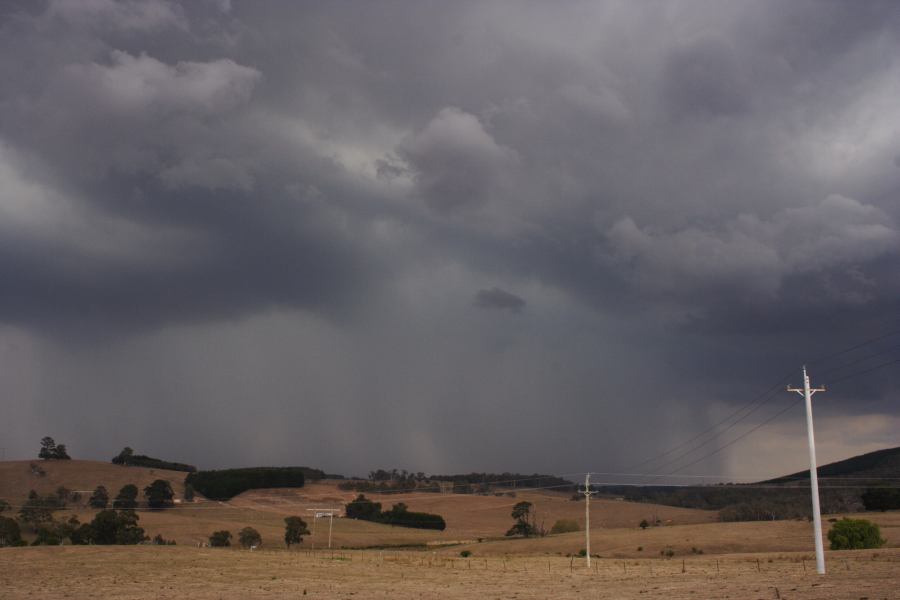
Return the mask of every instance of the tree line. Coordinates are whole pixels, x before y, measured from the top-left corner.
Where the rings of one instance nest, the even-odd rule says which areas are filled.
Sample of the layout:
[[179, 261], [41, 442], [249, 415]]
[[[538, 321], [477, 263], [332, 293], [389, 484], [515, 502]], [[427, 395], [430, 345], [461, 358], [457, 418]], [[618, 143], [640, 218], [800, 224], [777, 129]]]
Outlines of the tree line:
[[195, 466], [183, 463], [167, 461], [139, 454], [134, 454], [133, 448], [125, 447], [119, 454], [112, 458], [111, 463], [126, 466], [136, 466], [176, 471], [191, 472], [198, 471]]
[[409, 511], [407, 505], [403, 503], [394, 504], [390, 510], [382, 511], [382, 506], [380, 502], [375, 502], [367, 498], [363, 494], [359, 494], [356, 499], [345, 505], [346, 517], [356, 519], [397, 526], [422, 529], [444, 530], [446, 526], [444, 519], [439, 515], [430, 513]]

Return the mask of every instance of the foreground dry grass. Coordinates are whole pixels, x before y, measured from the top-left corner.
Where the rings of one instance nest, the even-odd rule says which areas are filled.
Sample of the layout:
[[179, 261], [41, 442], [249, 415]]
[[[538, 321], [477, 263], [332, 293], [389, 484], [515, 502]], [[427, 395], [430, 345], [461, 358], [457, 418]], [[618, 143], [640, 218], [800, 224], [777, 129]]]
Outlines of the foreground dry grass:
[[691, 558], [684, 560], [594, 560], [594, 568], [587, 570], [581, 560], [553, 557], [444, 558], [430, 553], [362, 551], [327, 553], [273, 551], [265, 552], [146, 546], [142, 547], [43, 547], [0, 550], [0, 599], [36, 598], [119, 598], [123, 599], [166, 598], [282, 598], [305, 596], [309, 598], [518, 598], [663, 598], [674, 600], [691, 598], [790, 599], [834, 598], [875, 599], [900, 598], [900, 550], [828, 553], [829, 573], [821, 577], [814, 574], [810, 554], [770, 554]]

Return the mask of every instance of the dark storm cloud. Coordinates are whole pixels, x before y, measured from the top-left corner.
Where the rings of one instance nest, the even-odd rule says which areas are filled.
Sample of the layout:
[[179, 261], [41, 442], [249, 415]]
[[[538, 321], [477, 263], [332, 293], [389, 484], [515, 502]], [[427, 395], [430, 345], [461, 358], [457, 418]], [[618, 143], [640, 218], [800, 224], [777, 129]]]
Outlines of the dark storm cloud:
[[[595, 440], [612, 463], [629, 463], [627, 426], [593, 432], [582, 417], [562, 424], [551, 399], [601, 422], [674, 428], [648, 443], [648, 452], [715, 419], [711, 406], [730, 406], [758, 390], [759, 380], [826, 347], [838, 348], [883, 330], [898, 309], [900, 109], [900, 16], [893, 2], [616, 2], [563, 4], [202, 2], [71, 0], [10, 4], [0, 14], [0, 315], [16, 348], [35, 348], [14, 382], [38, 423], [53, 419], [60, 394], [71, 393], [101, 410], [125, 391], [205, 407], [224, 397], [220, 426], [235, 428], [247, 396], [263, 396], [258, 412], [278, 431], [295, 402], [325, 423], [297, 452], [328, 446], [330, 433], [351, 429], [357, 442], [332, 469], [374, 467], [354, 460], [356, 449], [381, 444], [386, 460], [415, 454], [432, 465], [470, 469], [489, 446], [497, 468], [558, 468], [572, 459], [556, 453], [540, 465], [518, 463], [522, 443], [503, 432], [510, 414], [525, 415], [519, 428], [550, 446], [564, 439]], [[886, 411], [887, 381], [866, 389], [870, 414]], [[485, 442], [456, 450], [457, 433], [477, 421]], [[261, 460], [275, 460], [284, 431], [271, 440], [254, 439]], [[369, 424], [395, 433], [398, 411], [409, 416], [404, 436], [375, 436]], [[170, 389], [135, 367], [150, 363], [173, 377]], [[521, 312], [514, 321], [470, 309], [474, 289], [476, 306]], [[599, 451], [594, 442], [578, 441], [571, 451]], [[288, 356], [305, 360], [302, 382]], [[658, 410], [662, 383], [673, 396]]]
[[525, 308], [526, 302], [524, 299], [512, 293], [497, 287], [480, 290], [475, 294], [474, 305], [479, 308], [486, 309], [508, 310], [514, 313], [520, 313]]

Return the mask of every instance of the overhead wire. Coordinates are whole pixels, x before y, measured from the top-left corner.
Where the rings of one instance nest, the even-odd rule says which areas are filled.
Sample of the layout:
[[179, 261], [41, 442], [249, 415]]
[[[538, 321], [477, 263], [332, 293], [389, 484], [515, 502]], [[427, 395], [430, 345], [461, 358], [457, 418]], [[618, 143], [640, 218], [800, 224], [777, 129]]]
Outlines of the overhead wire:
[[[670, 449], [651, 459], [638, 464], [638, 466], [653, 462], [674, 451], [692, 441], [704, 436], [749, 407], [759, 402], [755, 407], [722, 430], [717, 432], [713, 436], [676, 457], [664, 463], [657, 465], [657, 469], [674, 464], [703, 447], [708, 445], [736, 426], [775, 397], [765, 398], [790, 377], [790, 373], [777, 384], [742, 406], [727, 417], [690, 440]], [[715, 455], [771, 422], [795, 406], [789, 405], [724, 445], [666, 474], [672, 475]], [[899, 334], [899, 329], [866, 340], [844, 349], [819, 358], [808, 364], [818, 364]], [[831, 381], [831, 385], [860, 376], [899, 362], [899, 358], [845, 376]], [[825, 376], [834, 372], [897, 349], [893, 347], [875, 353], [869, 356], [826, 371]]]

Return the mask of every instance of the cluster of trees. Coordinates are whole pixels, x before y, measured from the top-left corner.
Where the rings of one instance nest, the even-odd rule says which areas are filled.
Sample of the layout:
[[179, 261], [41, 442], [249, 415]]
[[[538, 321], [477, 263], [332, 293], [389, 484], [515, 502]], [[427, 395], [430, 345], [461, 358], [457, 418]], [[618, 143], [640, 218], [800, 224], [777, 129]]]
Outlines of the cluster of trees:
[[18, 522], [14, 519], [0, 515], [0, 547], [23, 546], [27, 544], [21, 539], [21, 530]]
[[166, 461], [144, 455], [134, 454], [133, 448], [126, 447], [110, 461], [114, 464], [128, 466], [136, 466], [186, 472], [194, 472], [198, 470], [195, 466], [183, 463]]
[[[139, 490], [134, 484], [126, 484], [112, 501], [112, 509], [108, 509], [110, 502], [109, 494], [104, 486], [98, 486], [93, 492], [88, 501], [89, 506], [100, 510], [91, 522], [83, 524], [74, 516], [66, 521], [56, 521], [53, 513], [66, 507], [66, 501], [73, 493], [61, 486], [55, 494], [41, 496], [32, 490], [18, 513], [16, 521], [5, 516], [0, 524], [0, 545], [18, 545], [21, 541], [21, 527], [25, 527], [37, 535], [34, 544], [58, 544], [67, 538], [74, 544], [137, 544], [145, 539], [143, 528], [136, 526], [139, 518], [134, 512], [138, 505]], [[148, 508], [161, 509], [172, 506], [173, 491], [168, 481], [157, 480], [143, 489]], [[8, 504], [4, 504], [3, 509], [8, 508]]]
[[20, 524], [31, 528], [36, 537], [32, 545], [58, 545], [67, 539], [73, 544], [79, 545], [96, 544], [137, 544], [147, 539], [142, 528], [137, 525], [139, 518], [132, 510], [103, 510], [97, 513], [90, 523], [80, 523], [77, 517], [73, 516], [65, 521], [55, 521], [53, 511], [59, 509], [58, 505], [48, 506], [47, 497], [41, 498], [35, 495], [29, 499], [20, 511], [18, 521], [0, 516], [0, 546], [9, 545], [24, 545], [21, 535]]
[[445, 475], [434, 475], [431, 479], [453, 483], [453, 493], [489, 493], [499, 490], [509, 491], [521, 488], [550, 487], [563, 491], [575, 489], [575, 484], [565, 479], [553, 475], [509, 473], [482, 473], [475, 472], [467, 474]]
[[[291, 516], [284, 519], [285, 524], [284, 542], [289, 549], [291, 545], [301, 543], [303, 536], [310, 534], [307, 525], [301, 517]], [[238, 535], [238, 543], [244, 548], [259, 547], [262, 543], [262, 537], [256, 529], [248, 526], [243, 528]], [[209, 536], [209, 547], [231, 547], [232, 533], [227, 530], [219, 530]]]
[[[790, 488], [773, 486], [761, 497], [757, 489], [738, 484], [724, 484], [676, 488], [648, 486], [591, 486], [596, 492], [609, 497], [620, 497], [628, 501], [641, 502], [718, 511], [720, 521], [750, 521], [806, 518], [811, 516], [808, 487], [798, 487], [802, 484], [793, 483]], [[820, 499], [823, 512], [836, 513], [857, 511], [862, 508], [859, 492], [843, 489], [830, 489], [823, 486], [820, 490]]]
[[542, 536], [547, 535], [543, 527], [536, 524], [536, 514], [533, 509], [533, 504], [526, 501], [522, 501], [515, 504], [511, 513], [514, 523], [512, 527], [506, 532], [505, 536], [519, 536], [527, 538], [537, 535]]
[[515, 473], [477, 473], [446, 475], [428, 475], [422, 472], [411, 473], [405, 470], [391, 469], [392, 470], [377, 469], [369, 473], [368, 480], [349, 480], [340, 484], [338, 488], [347, 490], [381, 492], [401, 490], [414, 490], [420, 492], [440, 493], [445, 491], [460, 494], [488, 494], [509, 493], [518, 488], [545, 487], [550, 486], [560, 489], [574, 489], [574, 483], [555, 476], [538, 474], [526, 475]]
[[446, 529], [446, 523], [440, 515], [428, 513], [409, 511], [407, 505], [403, 503], [394, 504], [389, 511], [381, 511], [381, 503], [372, 501], [362, 494], [346, 505], [346, 517], [404, 527], [424, 529], [442, 530]]
[[45, 460], [70, 460], [70, 457], [67, 452], [66, 446], [62, 444], [57, 445], [53, 438], [48, 436], [41, 439], [41, 448], [38, 454], [38, 458]]
[[[145, 487], [143, 491], [147, 506], [152, 509], [162, 509], [169, 508], [174, 505], [174, 493], [170, 483], [166, 480], [158, 479]], [[137, 508], [139, 504], [138, 500], [139, 488], [133, 484], [127, 484], [120, 489], [112, 504], [112, 508], [122, 510], [132, 510]], [[98, 509], [104, 509], [108, 507], [110, 502], [109, 491], [102, 485], [96, 487], [88, 501], [90, 507]]]
[[882, 488], [869, 488], [861, 497], [865, 510], [870, 511], [883, 511], [900, 509], [900, 489], [880, 487]]

